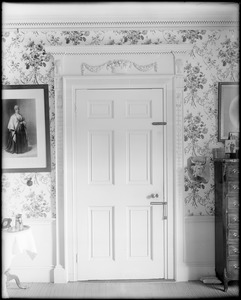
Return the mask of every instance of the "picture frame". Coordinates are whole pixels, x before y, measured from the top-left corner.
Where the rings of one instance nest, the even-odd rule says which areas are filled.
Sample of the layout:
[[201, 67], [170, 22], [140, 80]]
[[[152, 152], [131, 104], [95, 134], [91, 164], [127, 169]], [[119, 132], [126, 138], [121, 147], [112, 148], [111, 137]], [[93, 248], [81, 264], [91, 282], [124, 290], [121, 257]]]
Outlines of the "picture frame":
[[236, 140], [225, 140], [225, 153], [227, 154], [231, 154], [231, 153], [235, 154], [236, 152]]
[[229, 140], [239, 140], [239, 132], [229, 132]]
[[50, 143], [49, 111], [48, 84], [40, 84], [38, 85], [4, 85], [2, 88], [2, 171], [5, 172], [21, 173], [28, 172], [51, 172]]
[[239, 82], [219, 82], [218, 85], [218, 141], [223, 142], [229, 138], [229, 132], [239, 132]]

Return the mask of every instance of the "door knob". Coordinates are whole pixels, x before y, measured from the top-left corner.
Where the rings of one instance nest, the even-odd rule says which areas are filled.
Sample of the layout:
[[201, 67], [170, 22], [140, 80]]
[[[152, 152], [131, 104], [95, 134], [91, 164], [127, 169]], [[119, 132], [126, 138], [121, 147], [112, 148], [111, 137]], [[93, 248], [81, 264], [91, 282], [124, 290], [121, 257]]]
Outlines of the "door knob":
[[155, 193], [157, 194], [152, 193], [154, 194], [151, 194], [151, 198], [158, 198], [159, 196], [159, 194]]

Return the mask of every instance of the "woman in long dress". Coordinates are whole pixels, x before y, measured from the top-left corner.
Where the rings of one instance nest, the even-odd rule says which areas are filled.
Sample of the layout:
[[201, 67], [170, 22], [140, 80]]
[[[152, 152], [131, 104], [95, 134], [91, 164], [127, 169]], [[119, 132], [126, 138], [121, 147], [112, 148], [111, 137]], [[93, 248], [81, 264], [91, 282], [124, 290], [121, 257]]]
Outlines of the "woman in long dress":
[[11, 116], [8, 125], [9, 134], [8, 139], [7, 145], [5, 150], [10, 153], [18, 153], [16, 154], [24, 153], [28, 151], [28, 143], [26, 127], [26, 123], [24, 117], [20, 114], [20, 110], [18, 105], [15, 105], [14, 108], [15, 113]]

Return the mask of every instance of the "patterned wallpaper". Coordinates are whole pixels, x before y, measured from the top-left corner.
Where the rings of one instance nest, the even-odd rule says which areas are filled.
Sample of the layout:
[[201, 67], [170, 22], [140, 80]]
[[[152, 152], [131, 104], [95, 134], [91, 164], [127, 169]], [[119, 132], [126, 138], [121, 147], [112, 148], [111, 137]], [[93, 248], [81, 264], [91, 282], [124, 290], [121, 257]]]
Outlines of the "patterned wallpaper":
[[13, 217], [18, 213], [22, 213], [24, 218], [55, 218], [55, 153], [54, 147], [55, 143], [54, 79], [54, 70], [53, 59], [45, 50], [45, 45], [77, 45], [81, 46], [90, 45], [144, 45], [190, 43], [193, 47], [185, 66], [184, 99], [184, 141], [185, 165], [188, 159], [193, 156], [204, 156], [208, 158], [210, 170], [210, 179], [206, 182], [195, 181], [189, 176], [187, 167], [185, 167], [185, 214], [190, 216], [195, 215], [214, 215], [214, 182], [212, 156], [212, 148], [218, 146], [217, 139], [217, 112], [218, 105], [217, 82], [222, 81], [239, 81], [239, 51], [238, 30], [229, 29], [211, 30], [102, 30], [80, 31], [37, 31], [29, 30], [3, 31], [2, 36], [3, 47], [2, 84], [49, 84], [50, 124], [51, 151], [52, 169], [51, 173], [2, 173], [2, 217]]

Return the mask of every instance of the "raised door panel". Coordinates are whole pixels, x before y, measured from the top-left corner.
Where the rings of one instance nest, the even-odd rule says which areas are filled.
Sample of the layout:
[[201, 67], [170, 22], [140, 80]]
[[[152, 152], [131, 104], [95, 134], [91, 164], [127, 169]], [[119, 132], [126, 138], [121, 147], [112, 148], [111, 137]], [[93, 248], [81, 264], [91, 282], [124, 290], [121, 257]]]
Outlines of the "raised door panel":
[[88, 171], [89, 169], [89, 184], [113, 184], [112, 169], [112, 164], [113, 166], [112, 157], [113, 148], [112, 141], [112, 131], [103, 131], [89, 131], [89, 145], [88, 150], [89, 166]]
[[143, 100], [137, 99], [139, 100], [126, 100], [126, 118], [140, 119], [150, 119], [152, 115], [152, 101], [147, 99], [148, 100]]
[[89, 207], [89, 257], [91, 260], [100, 259], [113, 259], [113, 229], [112, 231], [113, 225], [113, 207]]
[[113, 101], [111, 100], [89, 100], [88, 103], [88, 118], [91, 119], [109, 119], [113, 118]]
[[130, 207], [127, 209], [128, 215], [128, 219], [127, 217], [128, 222], [127, 226], [128, 232], [127, 239], [128, 237], [128, 258], [131, 259], [151, 259], [152, 251], [151, 228], [152, 218], [151, 211], [151, 207]]
[[126, 143], [127, 155], [126, 165], [127, 175], [127, 184], [151, 184], [151, 131], [141, 131], [137, 130], [133, 131], [127, 132], [127, 139]]

